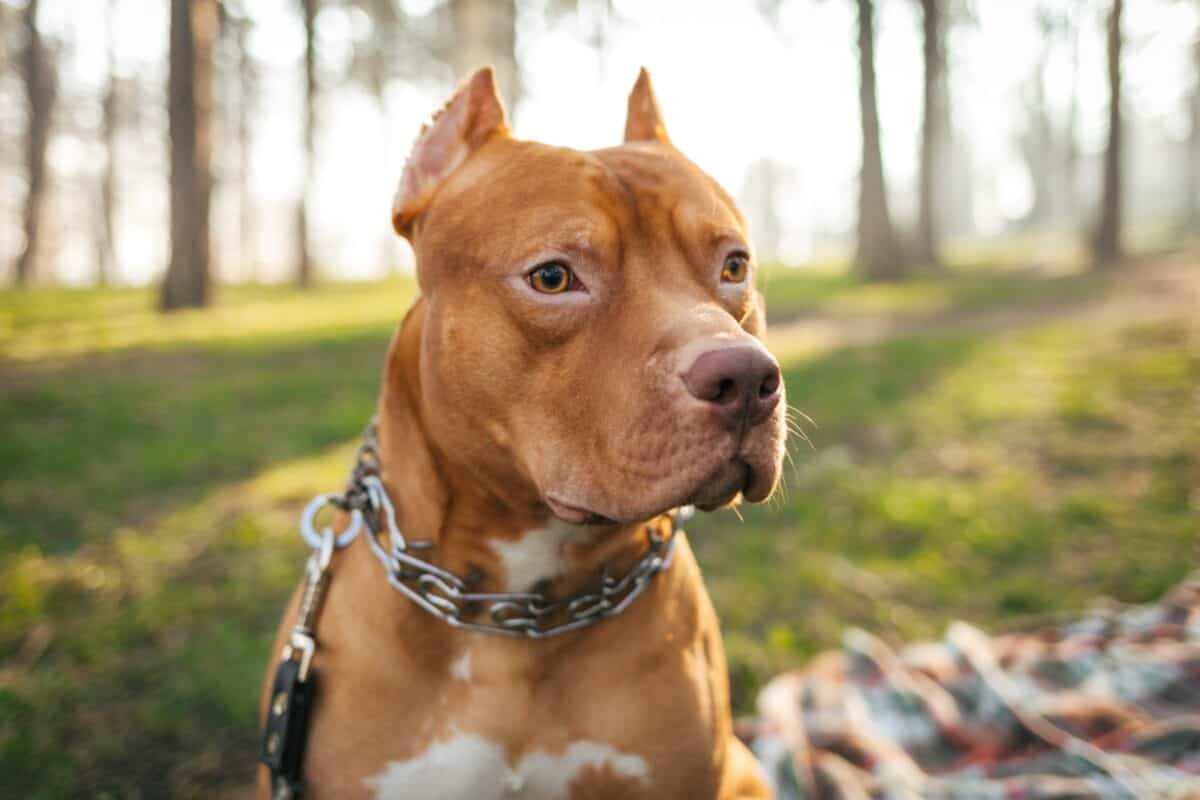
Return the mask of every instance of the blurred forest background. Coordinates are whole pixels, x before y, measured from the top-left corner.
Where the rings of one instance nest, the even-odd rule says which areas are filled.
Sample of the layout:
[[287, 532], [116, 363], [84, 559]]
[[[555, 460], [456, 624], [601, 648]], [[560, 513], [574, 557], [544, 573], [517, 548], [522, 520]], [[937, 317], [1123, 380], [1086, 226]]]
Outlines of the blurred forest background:
[[472, 66], [494, 63], [518, 135], [581, 148], [616, 144], [637, 66], [650, 67], [674, 142], [735, 194], [750, 219], [768, 302], [769, 344], [784, 366], [790, 402], [813, 420], [793, 439], [784, 491], [768, 506], [699, 518], [690, 529], [724, 627], [738, 713], [752, 712], [756, 690], [773, 672], [802, 663], [856, 624], [891, 640], [937, 635], [956, 616], [1001, 629], [1082, 608], [1101, 596], [1129, 602], [1153, 599], [1194, 567], [1200, 526], [1200, 0], [762, 0], [744, 3], [593, 0], [0, 0], [0, 476], [0, 796], [239, 796], [252, 776], [258, 690], [275, 622], [303, 562], [294, 517], [311, 494], [340, 486], [359, 431], [372, 412], [387, 338], [415, 293], [410, 251], [389, 229], [390, 197], [416, 131]]
[[1200, 138], [1195, 0], [1142, 0], [1127, 7], [1098, 0], [1023, 0], [1017, 3], [777, 0], [740, 4], [701, 3], [682, 20], [674, 3], [623, 3], [612, 0], [338, 0], [29, 2], [0, 1], [0, 262], [10, 284], [163, 285], [163, 306], [203, 304], [211, 284], [379, 277], [410, 263], [409, 253], [380, 221], [414, 133], [464, 73], [480, 63], [495, 63], [518, 133], [581, 147], [615, 142], [630, 76], [643, 61], [651, 67], [681, 147], [732, 190], [750, 214], [761, 260], [808, 261], [855, 247], [865, 277], [892, 278], [937, 260], [939, 241], [1054, 233], [1088, 238], [1103, 260], [1119, 255], [1123, 232], [1168, 233], [1196, 226], [1200, 202]]

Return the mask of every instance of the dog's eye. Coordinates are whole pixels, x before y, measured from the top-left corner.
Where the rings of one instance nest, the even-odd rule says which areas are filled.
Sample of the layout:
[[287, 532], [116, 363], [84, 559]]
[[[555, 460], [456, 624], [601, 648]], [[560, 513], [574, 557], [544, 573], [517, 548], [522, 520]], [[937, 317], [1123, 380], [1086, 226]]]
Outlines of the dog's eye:
[[721, 278], [723, 282], [732, 283], [741, 283], [746, 279], [749, 267], [749, 255], [739, 252], [731, 254], [726, 258], [721, 274]]
[[561, 262], [553, 261], [541, 265], [534, 269], [528, 276], [530, 284], [535, 291], [547, 294], [557, 294], [567, 291], [577, 282], [570, 268]]

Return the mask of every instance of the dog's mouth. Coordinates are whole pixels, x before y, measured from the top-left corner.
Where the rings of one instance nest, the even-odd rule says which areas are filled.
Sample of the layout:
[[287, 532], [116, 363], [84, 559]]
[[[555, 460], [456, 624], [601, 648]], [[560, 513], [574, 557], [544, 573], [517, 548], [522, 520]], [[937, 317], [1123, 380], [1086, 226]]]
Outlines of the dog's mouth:
[[[688, 493], [655, 512], [662, 513], [683, 505], [694, 505], [707, 512], [727, 506], [741, 494], [750, 492], [755, 483], [755, 472], [747, 462], [738, 456], [722, 463], [711, 473]], [[556, 519], [575, 525], [615, 525], [618, 520], [589, 508], [567, 502], [548, 492], [542, 499]], [[644, 516], [655, 516], [651, 513]]]
[[727, 505], [752, 484], [753, 470], [742, 458], [734, 458], [721, 464], [684, 502], [696, 506], [706, 512], [712, 511]]
[[548, 494], [544, 498], [545, 503], [555, 517], [564, 522], [577, 525], [598, 525], [615, 524], [615, 520], [588, 509], [568, 504]]

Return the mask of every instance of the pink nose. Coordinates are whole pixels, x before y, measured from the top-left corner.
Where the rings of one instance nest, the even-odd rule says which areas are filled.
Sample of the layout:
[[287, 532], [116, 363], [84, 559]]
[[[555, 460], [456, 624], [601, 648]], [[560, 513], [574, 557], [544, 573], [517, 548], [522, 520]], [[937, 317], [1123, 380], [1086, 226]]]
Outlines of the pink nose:
[[726, 425], [733, 427], [746, 423], [753, 425], [763, 421], [777, 407], [781, 394], [781, 376], [778, 364], [772, 356], [760, 347], [748, 345], [720, 346], [701, 353], [682, 377], [689, 391], [696, 398], [711, 404]]

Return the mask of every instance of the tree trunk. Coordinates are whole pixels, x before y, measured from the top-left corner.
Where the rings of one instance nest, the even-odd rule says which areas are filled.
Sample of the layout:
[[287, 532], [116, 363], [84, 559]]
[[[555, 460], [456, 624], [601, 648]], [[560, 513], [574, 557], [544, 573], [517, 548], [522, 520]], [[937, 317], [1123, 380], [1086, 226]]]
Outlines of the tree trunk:
[[1197, 31], [1193, 50], [1195, 81], [1191, 98], [1191, 127], [1189, 139], [1188, 172], [1188, 181], [1185, 188], [1187, 206], [1185, 210], [1186, 225], [1193, 230], [1200, 230], [1200, 31]]
[[941, 127], [944, 115], [942, 106], [947, 100], [944, 88], [944, 71], [945, 65], [940, 0], [921, 0], [923, 24], [923, 54], [924, 68], [923, 113], [919, 170], [918, 257], [924, 263], [935, 266], [939, 264], [937, 221], [938, 202], [936, 197], [938, 182], [935, 175], [935, 161], [943, 148], [945, 131]]
[[1094, 242], [1094, 254], [1097, 266], [1102, 267], [1112, 266], [1122, 255], [1121, 236], [1122, 218], [1122, 137], [1121, 96], [1121, 51], [1122, 47], [1121, 18], [1124, 0], [1112, 0], [1107, 27], [1108, 76], [1110, 97], [1108, 142], [1105, 155], [1103, 192], [1100, 218]]
[[1053, 203], [1052, 196], [1056, 188], [1052, 171], [1054, 167], [1054, 146], [1045, 79], [1053, 45], [1056, 21], [1051, 11], [1043, 6], [1038, 8], [1039, 42], [1038, 52], [1029, 80], [1031, 98], [1027, 107], [1030, 130], [1023, 138], [1023, 150], [1033, 190], [1032, 204], [1023, 222], [1027, 227], [1036, 230], [1044, 229], [1050, 220]]
[[160, 298], [161, 309], [166, 310], [207, 305], [211, 296], [209, 215], [212, 180], [210, 164], [212, 152], [212, 50], [218, 22], [216, 0], [171, 0], [171, 16], [168, 94], [169, 126], [171, 144], [170, 201], [171, 255]]
[[117, 8], [117, 0], [109, 0], [107, 10], [107, 86], [103, 100], [102, 117], [102, 135], [105, 147], [105, 162], [100, 185], [101, 223], [97, 252], [97, 284], [106, 286], [116, 274], [116, 244], [115, 240], [117, 143], [118, 115], [118, 79], [116, 73], [115, 19]]
[[308, 203], [311, 184], [314, 178], [316, 110], [317, 95], [315, 26], [318, 0], [300, 0], [304, 19], [305, 39], [305, 96], [303, 132], [304, 136], [304, 169], [301, 196], [298, 203], [296, 225], [297, 255], [296, 284], [305, 288], [312, 286], [313, 277], [308, 210]]
[[56, 80], [53, 66], [47, 55], [37, 22], [40, 0], [28, 0], [22, 15], [25, 37], [21, 66], [27, 102], [27, 128], [25, 140], [25, 152], [27, 184], [24, 212], [24, 244], [16, 263], [14, 278], [16, 285], [26, 285], [33, 276], [39, 241], [42, 202], [45, 193], [46, 173], [46, 156], [52, 112], [56, 96]]
[[862, 161], [858, 210], [858, 245], [856, 266], [866, 280], [892, 280], [903, 276], [905, 266], [899, 254], [888, 208], [880, 142], [880, 130], [876, 100], [874, 54], [873, 0], [857, 0], [858, 12], [858, 35], [860, 75], [860, 104], [862, 131]]
[[456, 80], [463, 80], [477, 67], [490, 64], [494, 67], [498, 89], [507, 106], [510, 119], [514, 119], [522, 94], [516, 52], [516, 0], [451, 0], [450, 9], [453, 38], [449, 52]]
[[255, 211], [251, 190], [251, 169], [253, 140], [251, 124], [256, 106], [257, 86], [257, 75], [248, 44], [251, 20], [248, 15], [236, 19], [234, 36], [237, 55], [238, 105], [237, 118], [239, 239], [239, 254], [245, 274], [251, 282], [258, 282], [258, 258], [255, 236]]
[[1078, 180], [1080, 156], [1079, 135], [1081, 65], [1080, 56], [1080, 31], [1082, 24], [1082, 15], [1078, 9], [1069, 13], [1066, 23], [1069, 27], [1071, 62], [1070, 100], [1064, 137], [1063, 152], [1063, 220], [1069, 225], [1075, 224], [1079, 214]]

